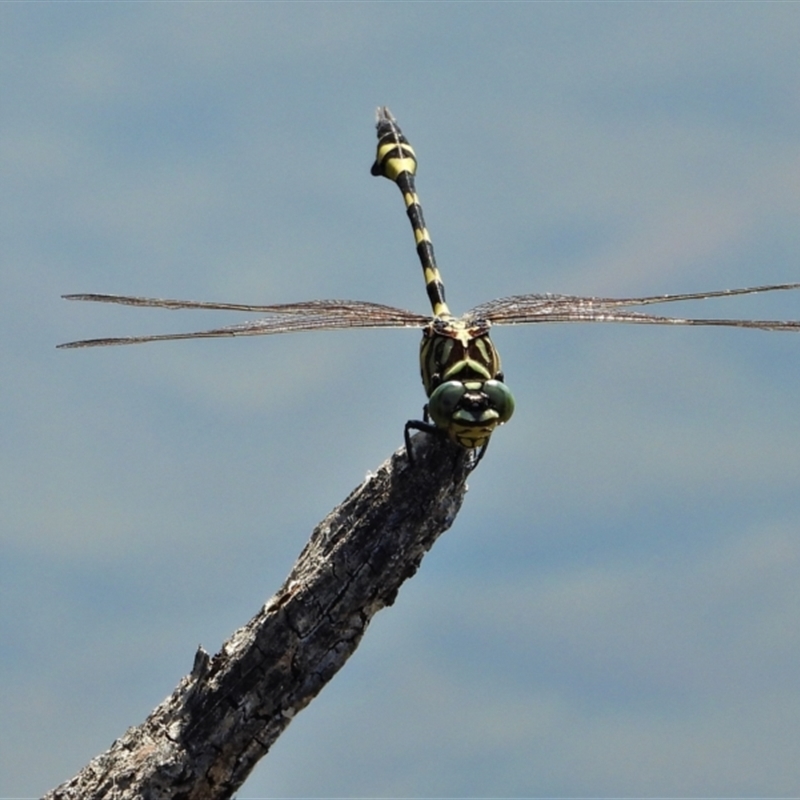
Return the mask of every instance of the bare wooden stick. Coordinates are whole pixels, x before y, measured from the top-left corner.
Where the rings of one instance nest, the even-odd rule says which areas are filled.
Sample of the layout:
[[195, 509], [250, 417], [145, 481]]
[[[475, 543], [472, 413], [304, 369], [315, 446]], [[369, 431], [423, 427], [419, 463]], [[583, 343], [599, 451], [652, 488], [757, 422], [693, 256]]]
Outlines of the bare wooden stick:
[[318, 525], [282, 587], [247, 625], [236, 631], [213, 658], [198, 648], [192, 671], [140, 726], [133, 727], [71, 779], [46, 794], [42, 800], [220, 800], [231, 797], [295, 715], [310, 702], [356, 649], [373, 614], [394, 602], [400, 585], [415, 573], [425, 553], [454, 520], [464, 498], [467, 477], [474, 464], [473, 454], [438, 437], [419, 435], [414, 440], [415, 465], [410, 466], [404, 450], [398, 451]]

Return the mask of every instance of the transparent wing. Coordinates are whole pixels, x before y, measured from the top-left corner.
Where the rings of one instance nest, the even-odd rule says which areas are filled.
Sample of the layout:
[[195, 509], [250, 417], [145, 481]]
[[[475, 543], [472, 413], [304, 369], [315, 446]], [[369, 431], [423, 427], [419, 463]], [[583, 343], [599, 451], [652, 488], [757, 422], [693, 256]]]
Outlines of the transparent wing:
[[183, 333], [90, 339], [60, 344], [59, 348], [74, 348], [142, 343], [146, 342], [185, 339], [267, 335], [292, 332], [352, 328], [420, 328], [429, 322], [429, 317], [389, 306], [361, 301], [320, 300], [289, 304], [257, 305], [205, 302], [93, 294], [64, 295], [65, 299], [171, 309], [194, 309], [252, 311], [271, 315], [262, 319], [207, 330]]
[[787, 283], [747, 288], [722, 290], [707, 292], [663, 295], [634, 298], [604, 298], [549, 294], [534, 294], [513, 296], [490, 301], [474, 308], [465, 316], [469, 319], [484, 319], [496, 324], [521, 324], [545, 322], [623, 322], [645, 324], [723, 326], [769, 330], [800, 331], [800, 320], [779, 321], [775, 320], [710, 318], [683, 318], [654, 315], [628, 310], [627, 307], [682, 301], [688, 301], [800, 289], [800, 283]]

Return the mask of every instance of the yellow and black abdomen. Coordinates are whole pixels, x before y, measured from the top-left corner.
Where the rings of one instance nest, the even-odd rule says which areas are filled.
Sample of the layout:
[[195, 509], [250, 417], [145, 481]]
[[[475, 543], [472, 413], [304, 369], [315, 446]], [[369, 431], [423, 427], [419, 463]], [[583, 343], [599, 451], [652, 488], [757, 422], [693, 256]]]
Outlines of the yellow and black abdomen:
[[422, 210], [416, 190], [414, 177], [416, 173], [417, 163], [415, 152], [391, 115], [385, 107], [379, 110], [377, 129], [378, 139], [376, 159], [371, 169], [372, 175], [385, 177], [396, 183], [401, 191], [415, 239], [418, 256], [423, 269], [428, 297], [435, 317], [450, 317], [451, 315], [446, 303], [443, 283], [436, 264], [432, 242], [426, 227]]

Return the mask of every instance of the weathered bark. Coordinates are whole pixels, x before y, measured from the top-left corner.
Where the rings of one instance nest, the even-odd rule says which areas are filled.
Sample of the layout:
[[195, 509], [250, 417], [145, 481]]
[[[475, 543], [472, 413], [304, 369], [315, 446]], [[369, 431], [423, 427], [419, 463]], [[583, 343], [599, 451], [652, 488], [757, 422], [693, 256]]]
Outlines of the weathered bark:
[[298, 711], [305, 707], [352, 655], [374, 613], [394, 602], [400, 585], [416, 571], [425, 553], [453, 522], [466, 492], [466, 479], [475, 461], [470, 453], [439, 438], [420, 434], [414, 439], [415, 465], [409, 466], [404, 450], [398, 451], [318, 525], [282, 587], [247, 625], [236, 631], [213, 658], [199, 648], [191, 671], [141, 725], [133, 727], [71, 779], [45, 795], [43, 800], [216, 800], [230, 798]]

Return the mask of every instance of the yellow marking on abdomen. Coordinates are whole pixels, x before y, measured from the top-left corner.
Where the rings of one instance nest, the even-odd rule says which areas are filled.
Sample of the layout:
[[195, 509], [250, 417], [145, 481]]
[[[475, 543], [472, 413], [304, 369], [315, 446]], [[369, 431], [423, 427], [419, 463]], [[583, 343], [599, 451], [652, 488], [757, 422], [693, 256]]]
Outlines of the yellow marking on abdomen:
[[408, 158], [392, 157], [383, 165], [383, 174], [391, 180], [396, 181], [399, 175], [406, 172], [412, 175], [416, 172], [416, 160], [412, 157]]
[[424, 276], [426, 285], [437, 282], [441, 284], [441, 276], [436, 268], [428, 267], [424, 267]]
[[413, 159], [416, 163], [416, 158], [414, 150], [409, 144], [396, 141], [393, 139], [383, 143], [379, 143], [377, 149], [377, 161], [381, 163], [388, 153], [396, 149], [408, 154], [406, 157]]
[[418, 245], [422, 242], [426, 242], [431, 243], [431, 240], [427, 228], [414, 228], [414, 232], [416, 244]]
[[446, 303], [442, 302], [436, 302], [433, 306], [433, 313], [435, 317], [442, 318], [448, 318], [452, 316]]

